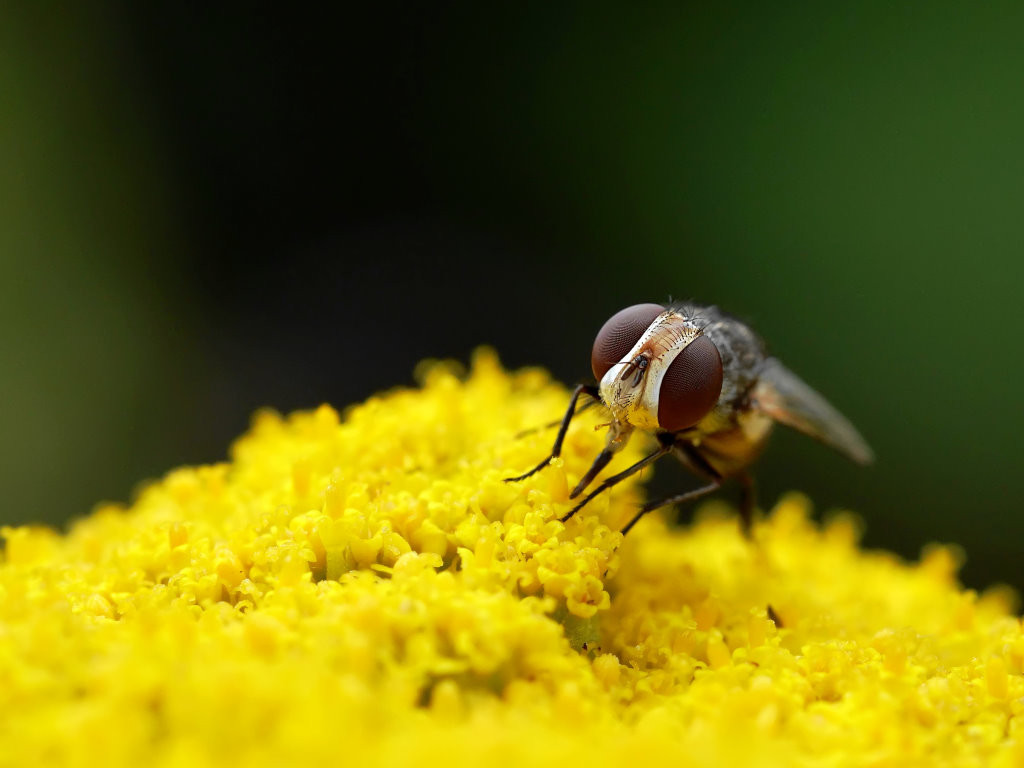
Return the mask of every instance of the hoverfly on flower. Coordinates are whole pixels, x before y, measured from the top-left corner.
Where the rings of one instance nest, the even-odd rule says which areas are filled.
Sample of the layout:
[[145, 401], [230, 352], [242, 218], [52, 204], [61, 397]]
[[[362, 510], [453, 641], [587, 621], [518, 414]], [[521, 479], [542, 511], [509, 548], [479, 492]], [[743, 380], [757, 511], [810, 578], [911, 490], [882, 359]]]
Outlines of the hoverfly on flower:
[[740, 513], [744, 526], [749, 528], [755, 501], [750, 466], [760, 453], [775, 422], [790, 426], [824, 443], [858, 464], [870, 464], [874, 453], [851, 423], [819, 394], [775, 358], [768, 355], [760, 337], [746, 325], [714, 307], [689, 304], [662, 305], [650, 303], [631, 306], [612, 316], [599, 331], [592, 347], [591, 364], [597, 383], [576, 386], [549, 456], [532, 469], [507, 481], [518, 482], [541, 470], [561, 452], [563, 440], [582, 396], [592, 400], [579, 409], [598, 403], [611, 415], [606, 445], [570, 494], [571, 500], [580, 497], [637, 429], [655, 434], [658, 449], [624, 470], [607, 478], [587, 494], [561, 519], [565, 522], [598, 495], [670, 453], [706, 483], [696, 489], [643, 505], [622, 530], [626, 534], [644, 514], [669, 504], [687, 502], [716, 491], [728, 478], [737, 480], [742, 490]]

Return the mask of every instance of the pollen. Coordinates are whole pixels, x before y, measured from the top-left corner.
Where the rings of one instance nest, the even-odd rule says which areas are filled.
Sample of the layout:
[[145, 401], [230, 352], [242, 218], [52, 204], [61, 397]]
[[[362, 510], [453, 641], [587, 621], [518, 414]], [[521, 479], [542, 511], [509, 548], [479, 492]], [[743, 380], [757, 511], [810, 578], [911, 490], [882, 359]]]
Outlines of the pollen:
[[[621, 483], [563, 524], [572, 487], [604, 444], [599, 408], [574, 419], [560, 459], [522, 483], [506, 483], [548, 454], [555, 432], [535, 429], [561, 415], [569, 394], [541, 370], [504, 371], [491, 351], [483, 350], [466, 373], [448, 362], [424, 364], [419, 387], [382, 394], [341, 414], [328, 406], [287, 416], [261, 411], [221, 465], [179, 468], [143, 488], [131, 505], [103, 505], [62, 533], [38, 527], [3, 528], [0, 586], [0, 765], [105, 766], [449, 765], [822, 765], [1015, 765], [1024, 755], [1024, 636], [1010, 590], [964, 591], [955, 580], [962, 554], [956, 547], [930, 546], [916, 564], [860, 548], [857, 518], [845, 513], [815, 524], [808, 499], [794, 494], [781, 499], [746, 537], [723, 502], [708, 502], [691, 525], [675, 526], [656, 514], [644, 519], [624, 538], [619, 532], [645, 498], [637, 477]], [[652, 448], [635, 439], [604, 472], [617, 473]]]

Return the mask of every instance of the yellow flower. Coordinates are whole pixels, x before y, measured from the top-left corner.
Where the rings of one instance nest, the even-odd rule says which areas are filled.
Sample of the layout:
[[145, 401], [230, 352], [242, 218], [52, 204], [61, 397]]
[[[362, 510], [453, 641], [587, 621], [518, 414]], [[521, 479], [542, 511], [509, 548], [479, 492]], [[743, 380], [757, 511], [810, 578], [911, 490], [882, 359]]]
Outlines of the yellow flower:
[[[802, 496], [785, 497], [747, 540], [723, 505], [710, 503], [692, 529], [670, 529], [656, 515], [641, 522], [625, 541], [618, 532], [642, 498], [639, 484], [626, 482], [563, 525], [569, 483], [579, 477], [603, 442], [599, 414], [588, 411], [570, 431], [563, 458], [521, 484], [503, 483], [547, 453], [552, 433], [516, 434], [554, 418], [566, 404], [566, 392], [539, 370], [505, 374], [491, 353], [482, 352], [464, 380], [451, 364], [428, 365], [421, 390], [389, 392], [340, 416], [328, 406], [287, 417], [260, 412], [225, 464], [176, 470], [143, 490], [130, 508], [103, 506], [63, 535], [36, 528], [8, 529], [0, 575], [0, 763], [10, 765], [210, 766], [345, 765], [828, 765], [1014, 765], [1024, 761], [1024, 636], [1006, 589], [977, 595], [956, 585], [957, 552], [933, 547], [917, 565], [858, 548], [856, 523], [846, 515], [815, 526]], [[613, 473], [639, 457], [645, 446], [635, 443], [606, 470]]]

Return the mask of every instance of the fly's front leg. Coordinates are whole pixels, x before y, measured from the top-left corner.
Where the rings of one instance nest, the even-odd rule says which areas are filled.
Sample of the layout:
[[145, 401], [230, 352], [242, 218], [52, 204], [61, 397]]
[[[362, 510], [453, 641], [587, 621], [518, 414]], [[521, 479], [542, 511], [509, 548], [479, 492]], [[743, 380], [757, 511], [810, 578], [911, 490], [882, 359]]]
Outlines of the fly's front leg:
[[[662, 445], [659, 449], [640, 460], [621, 472], [605, 479], [595, 490], [590, 493], [561, 519], [562, 523], [566, 521], [599, 494], [611, 488], [630, 476], [641, 470], [669, 453], [672, 449], [672, 445]], [[578, 490], [587, 484], [582, 480]], [[578, 494], [575, 490], [570, 499]], [[608, 454], [609, 460], [612, 454]]]
[[[541, 427], [535, 427], [523, 430], [517, 433], [514, 437], [519, 439], [541, 431], [553, 428], [559, 426], [564, 419], [560, 418], [546, 424]], [[574, 415], [579, 415], [600, 402], [596, 399], [591, 399], [576, 409]]]
[[577, 403], [581, 395], [586, 395], [597, 400], [599, 396], [598, 386], [581, 384], [574, 389], [567, 411], [563, 418], [550, 455], [543, 460], [535, 467], [522, 475], [505, 479], [506, 482], [516, 482], [521, 481], [531, 476], [547, 466], [552, 459], [559, 457], [569, 425], [576, 412]]
[[681, 440], [672, 446], [677, 457], [686, 467], [696, 474], [708, 480], [708, 484], [687, 492], [644, 504], [638, 512], [622, 530], [624, 536], [647, 513], [668, 505], [691, 501], [714, 492], [720, 488], [724, 479], [690, 443]]

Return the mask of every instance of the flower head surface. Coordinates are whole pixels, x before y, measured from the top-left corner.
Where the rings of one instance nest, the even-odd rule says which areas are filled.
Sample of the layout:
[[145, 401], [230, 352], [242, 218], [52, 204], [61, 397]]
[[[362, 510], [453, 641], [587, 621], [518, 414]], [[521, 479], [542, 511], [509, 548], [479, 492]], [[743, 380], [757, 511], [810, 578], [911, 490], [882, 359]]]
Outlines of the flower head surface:
[[[652, 515], [624, 539], [618, 531], [642, 499], [638, 483], [624, 483], [563, 525], [570, 479], [578, 478], [603, 443], [600, 414], [587, 412], [570, 431], [562, 458], [520, 485], [502, 479], [532, 465], [549, 449], [551, 433], [516, 434], [549, 421], [564, 407], [566, 392], [538, 370], [508, 374], [484, 351], [464, 378], [445, 363], [428, 367], [421, 389], [386, 393], [341, 416], [328, 406], [288, 416], [260, 413], [224, 464], [176, 470], [143, 490], [131, 507], [104, 506], [63, 534], [32, 528], [6, 529], [0, 583], [0, 764], [250, 766], [310, 763], [368, 765], [654, 765], [1011, 765], [1023, 760], [1024, 636], [1006, 590], [977, 594], [958, 588], [956, 551], [935, 546], [916, 565], [858, 547], [856, 522], [846, 515], [815, 526], [803, 497], [783, 498], [748, 541], [721, 506], [708, 505], [696, 526], [674, 530]], [[644, 446], [636, 444], [617, 457], [608, 474], [638, 459]]]

